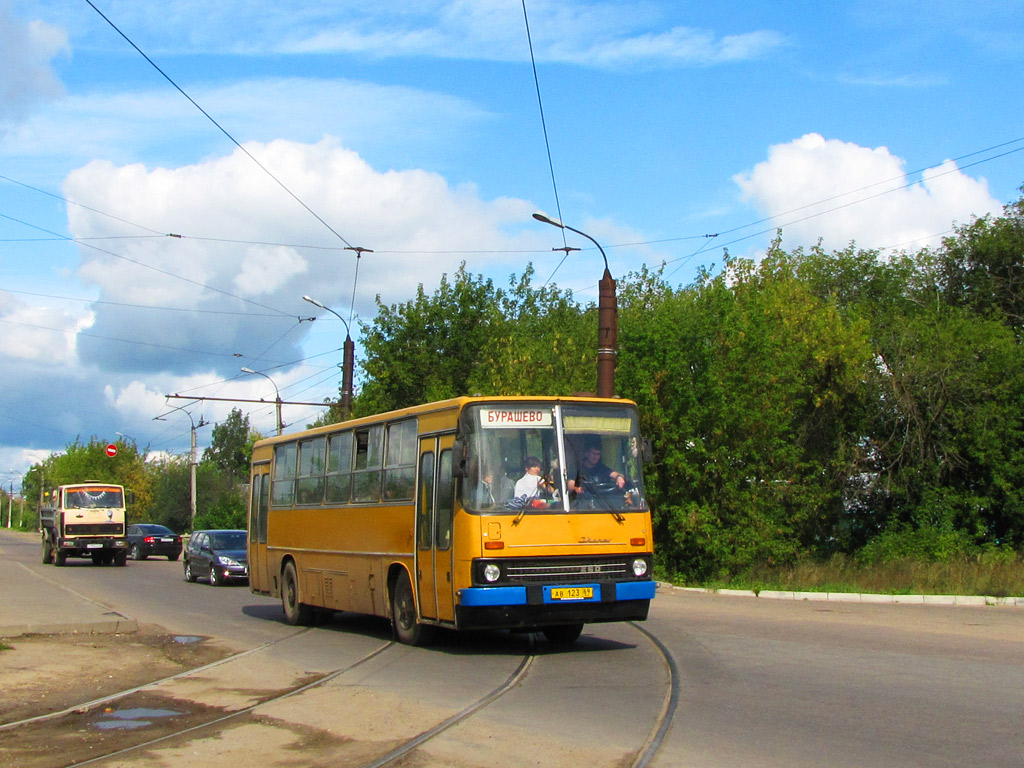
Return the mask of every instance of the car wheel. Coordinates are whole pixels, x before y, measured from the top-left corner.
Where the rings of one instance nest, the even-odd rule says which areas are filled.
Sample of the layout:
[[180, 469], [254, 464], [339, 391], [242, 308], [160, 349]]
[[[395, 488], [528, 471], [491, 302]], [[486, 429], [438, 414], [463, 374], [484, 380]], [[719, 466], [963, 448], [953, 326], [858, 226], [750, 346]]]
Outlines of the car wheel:
[[391, 595], [392, 623], [395, 635], [401, 643], [414, 646], [427, 644], [433, 639], [435, 628], [417, 622], [414, 596], [408, 574], [403, 570], [396, 581]]
[[184, 577], [187, 582], [196, 582], [196, 577], [192, 569], [191, 563], [187, 558], [184, 564]]
[[147, 556], [143, 554], [138, 544], [132, 544], [130, 551], [130, 556], [132, 560], [138, 561], [145, 560]]
[[210, 574], [209, 579], [211, 586], [222, 586], [225, 584], [225, 580], [221, 576], [217, 568], [211, 566]]
[[314, 609], [310, 606], [299, 602], [299, 591], [296, 572], [294, 563], [289, 561], [285, 566], [282, 576], [282, 605], [286, 620], [289, 624], [306, 626], [312, 622], [314, 617]]

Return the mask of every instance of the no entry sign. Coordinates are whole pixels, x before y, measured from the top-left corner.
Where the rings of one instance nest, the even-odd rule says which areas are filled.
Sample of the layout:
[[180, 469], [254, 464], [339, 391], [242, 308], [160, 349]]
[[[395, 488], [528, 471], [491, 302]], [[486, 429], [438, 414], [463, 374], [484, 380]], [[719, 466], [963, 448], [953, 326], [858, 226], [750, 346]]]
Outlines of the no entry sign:
[[117, 446], [114, 444], [108, 444], [106, 447], [106, 454], [108, 457], [112, 457], [116, 456], [117, 452]]

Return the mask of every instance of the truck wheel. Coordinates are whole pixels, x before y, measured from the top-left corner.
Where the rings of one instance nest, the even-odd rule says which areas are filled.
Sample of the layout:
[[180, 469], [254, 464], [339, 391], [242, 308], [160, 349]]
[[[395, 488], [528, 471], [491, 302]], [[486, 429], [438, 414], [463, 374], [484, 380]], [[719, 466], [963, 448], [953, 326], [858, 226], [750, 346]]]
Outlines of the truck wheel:
[[44, 538], [42, 545], [42, 564], [50, 564], [53, 560], [53, 548], [52, 543], [48, 538]]
[[65, 565], [67, 556], [66, 553], [58, 548], [54, 554], [54, 565], [58, 567], [62, 567]]
[[122, 567], [126, 566], [127, 560], [127, 552], [123, 550], [116, 553], [112, 556], [115, 567]]

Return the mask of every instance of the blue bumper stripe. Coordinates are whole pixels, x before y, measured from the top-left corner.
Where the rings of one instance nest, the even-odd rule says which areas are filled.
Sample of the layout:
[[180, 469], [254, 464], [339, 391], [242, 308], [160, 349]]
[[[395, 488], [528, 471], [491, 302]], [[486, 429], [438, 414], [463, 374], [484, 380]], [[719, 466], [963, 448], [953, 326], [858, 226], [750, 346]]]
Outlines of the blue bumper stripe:
[[525, 605], [527, 601], [525, 587], [493, 587], [489, 588], [471, 588], [460, 590], [458, 595], [460, 605], [477, 607], [482, 606]]
[[[527, 605], [527, 587], [515, 586], [517, 587], [489, 587], [461, 589], [458, 593], [458, 601], [461, 606], [473, 607]], [[639, 582], [620, 582], [615, 585], [616, 602], [631, 600], [649, 600], [654, 598], [656, 591], [656, 584], [653, 580]], [[561, 603], [601, 602], [601, 589], [599, 584], [571, 585], [593, 588], [593, 597], [576, 600], [551, 600], [551, 586], [543, 586], [543, 604]]]
[[640, 582], [622, 582], [617, 584], [616, 589], [616, 596], [618, 600], [641, 600], [654, 599], [657, 585], [655, 581], [642, 581]]

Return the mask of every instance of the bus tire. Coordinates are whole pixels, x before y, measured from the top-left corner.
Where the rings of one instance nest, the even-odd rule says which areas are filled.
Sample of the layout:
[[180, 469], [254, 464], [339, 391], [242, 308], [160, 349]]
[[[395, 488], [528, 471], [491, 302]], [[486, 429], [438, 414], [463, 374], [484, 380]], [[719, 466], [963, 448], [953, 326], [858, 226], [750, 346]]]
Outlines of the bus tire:
[[542, 631], [549, 644], [559, 647], [566, 647], [570, 646], [577, 640], [581, 633], [583, 628], [583, 623], [550, 626], [542, 628]]
[[399, 574], [391, 594], [392, 624], [395, 637], [403, 644], [418, 646], [429, 644], [434, 636], [434, 627], [417, 622], [415, 600], [408, 574], [404, 570]]
[[299, 602], [299, 588], [296, 570], [293, 562], [289, 561], [285, 565], [282, 576], [282, 605], [286, 620], [292, 626], [306, 626], [311, 624], [314, 614], [313, 607]]

